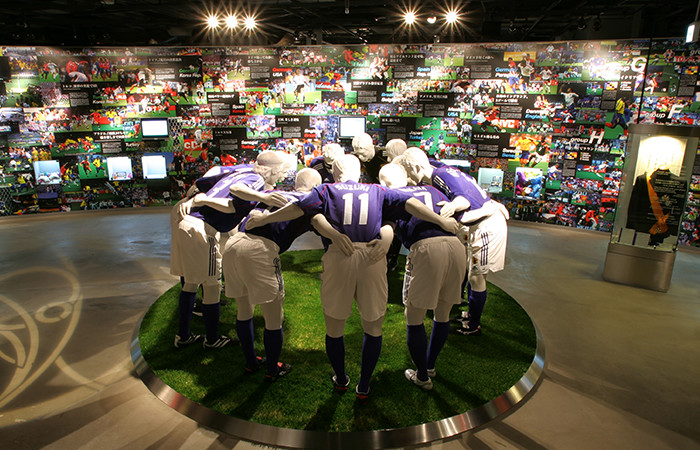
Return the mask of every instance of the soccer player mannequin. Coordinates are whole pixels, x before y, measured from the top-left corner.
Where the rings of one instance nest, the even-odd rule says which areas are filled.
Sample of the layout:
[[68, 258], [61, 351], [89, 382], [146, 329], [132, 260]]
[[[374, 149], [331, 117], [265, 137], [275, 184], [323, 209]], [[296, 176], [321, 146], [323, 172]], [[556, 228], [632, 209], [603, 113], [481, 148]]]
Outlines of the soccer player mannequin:
[[368, 183], [378, 183], [378, 173], [382, 166], [388, 163], [381, 153], [376, 151], [372, 138], [367, 132], [354, 137], [352, 141], [353, 153], [361, 162], [361, 181]]
[[[346, 320], [350, 316], [354, 299], [360, 312], [364, 334], [360, 380], [356, 388], [357, 397], [361, 402], [369, 398], [369, 382], [381, 350], [383, 321], [386, 308], [388, 286], [385, 274], [386, 266], [385, 252], [393, 236], [390, 225], [382, 225], [381, 216], [387, 190], [377, 185], [357, 183], [360, 173], [360, 161], [353, 155], [345, 155], [334, 162], [333, 172], [338, 182], [319, 186], [313, 189], [309, 195], [295, 204], [290, 204], [268, 215], [251, 216], [247, 224], [248, 229], [273, 222], [290, 220], [305, 214], [313, 217], [312, 223], [321, 235], [332, 241], [322, 259], [324, 271], [322, 277], [321, 297], [326, 323], [326, 351], [334, 371], [333, 380], [335, 390], [344, 392], [351, 381], [345, 372], [345, 346], [343, 337]], [[458, 230], [457, 222], [440, 217], [418, 200], [412, 199], [405, 202], [405, 208], [413, 215], [419, 215], [426, 220], [436, 220], [453, 232]]]
[[[394, 139], [388, 143], [385, 152], [387, 155], [387, 159], [381, 156], [381, 152], [376, 152], [372, 138], [367, 132], [354, 137], [352, 142], [353, 152], [362, 163], [363, 172], [362, 181], [368, 183], [379, 183], [379, 170], [390, 161], [389, 156], [391, 150], [393, 158], [400, 155], [406, 148], [406, 143], [399, 139]], [[397, 268], [398, 258], [401, 248], [401, 244], [399, 240], [395, 238], [392, 243], [387, 252], [387, 272], [392, 272]]]
[[318, 171], [322, 178], [322, 183], [331, 183], [335, 181], [332, 173], [332, 165], [335, 160], [336, 159], [344, 154], [343, 148], [338, 143], [328, 143], [322, 146], [322, 156], [315, 158], [310, 162], [309, 167]]
[[488, 195], [473, 178], [454, 168], [448, 166], [437, 168], [431, 166], [425, 153], [418, 149], [409, 149], [404, 153], [401, 163], [407, 173], [408, 177], [418, 184], [430, 184], [442, 192], [451, 200], [443, 205], [440, 214], [446, 217], [452, 216], [455, 212], [470, 210], [462, 216], [461, 222], [469, 229], [464, 233], [468, 259], [468, 278], [471, 289], [468, 296], [469, 315], [467, 321], [458, 332], [465, 335], [477, 335], [481, 333], [481, 317], [487, 297], [486, 286], [486, 275], [490, 272], [496, 272], [504, 269], [507, 238], [507, 226], [508, 212], [501, 204], [490, 199]]
[[391, 139], [386, 145], [385, 154], [386, 152], [387, 161], [390, 163], [397, 157], [403, 154], [407, 150], [407, 146], [406, 142], [400, 139]]
[[[311, 230], [310, 219], [306, 217], [301, 217], [292, 221], [272, 223], [266, 226], [248, 230], [246, 225], [249, 218], [244, 219], [239, 226], [239, 232], [228, 241], [223, 253], [223, 270], [226, 281], [226, 296], [235, 298], [238, 307], [236, 329], [246, 361], [245, 373], [253, 373], [262, 365], [263, 359], [257, 356], [254, 347], [253, 311], [256, 305], [260, 305], [265, 322], [264, 341], [266, 356], [266, 381], [274, 381], [290, 372], [292, 366], [279, 361], [283, 340], [283, 329], [282, 331], [284, 291], [279, 255], [286, 250], [299, 235]], [[314, 169], [306, 168], [297, 173], [295, 185], [296, 192], [282, 192], [290, 201], [297, 201], [321, 182], [321, 175]], [[258, 206], [251, 214], [262, 214], [264, 207]]]
[[[403, 289], [403, 300], [407, 325], [407, 344], [416, 368], [405, 370], [405, 377], [423, 390], [432, 390], [433, 383], [430, 377], [434, 377], [436, 360], [448, 337], [450, 327], [449, 316], [452, 306], [461, 302], [461, 283], [467, 267], [466, 255], [461, 241], [453, 234], [446, 232], [439, 227], [415, 217], [408, 216], [398, 208], [385, 208], [384, 219], [394, 223], [395, 234], [410, 251], [407, 257]], [[421, 199], [437, 213], [440, 209], [440, 204], [449, 201], [445, 195], [433, 187], [428, 185], [407, 187], [407, 176], [405, 170], [397, 164], [390, 164], [383, 167], [379, 174], [381, 184], [410, 198]], [[429, 346], [424, 325], [424, 319], [428, 309], [433, 310], [433, 323]]]
[[[179, 300], [179, 327], [174, 346], [179, 347], [196, 342], [201, 336], [190, 333], [190, 320], [198, 286], [203, 285], [202, 312], [206, 330], [203, 348], [221, 348], [233, 341], [227, 336], [219, 335], [220, 297], [220, 242], [225, 242], [230, 233], [255, 205], [251, 201], [263, 201], [273, 206], [281, 206], [286, 203], [286, 199], [261, 192], [266, 186], [270, 187], [281, 178], [283, 158], [273, 152], [264, 152], [259, 155], [255, 166], [245, 165], [213, 168], [197, 181], [196, 185], [200, 192], [187, 202], [183, 202], [179, 207], [180, 220], [173, 238], [177, 244], [171, 254], [171, 273], [185, 278]], [[241, 191], [239, 196], [233, 197], [234, 187]]]

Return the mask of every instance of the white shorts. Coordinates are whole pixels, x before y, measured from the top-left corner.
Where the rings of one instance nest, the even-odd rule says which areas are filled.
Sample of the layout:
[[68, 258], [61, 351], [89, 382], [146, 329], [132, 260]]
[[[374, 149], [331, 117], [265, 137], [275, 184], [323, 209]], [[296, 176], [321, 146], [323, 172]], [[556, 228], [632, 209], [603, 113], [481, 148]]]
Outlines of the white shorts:
[[280, 296], [284, 298], [284, 283], [282, 277], [278, 245], [269, 239], [251, 234], [241, 232], [228, 239], [223, 252], [223, 274], [225, 281], [225, 290], [226, 296], [236, 299], [243, 296], [248, 296], [249, 304], [254, 305], [271, 302]]
[[507, 243], [507, 225], [505, 217], [501, 213], [496, 213], [486, 218], [482, 221], [469, 227], [467, 251], [470, 275], [475, 274], [485, 275], [491, 272], [497, 272], [504, 269]]
[[386, 311], [388, 288], [386, 272], [386, 258], [382, 257], [379, 261], [371, 263], [368, 256], [369, 251], [367, 243], [354, 243], [355, 251], [351, 256], [347, 256], [335, 246], [331, 244], [322, 258], [323, 272], [321, 276], [321, 301], [323, 306], [324, 314], [334, 319], [345, 320], [350, 317], [352, 311], [353, 297], [355, 299], [361, 318], [366, 321], [374, 321], [384, 316]]
[[205, 284], [218, 284], [220, 276], [219, 232], [215, 229], [200, 219], [188, 215], [179, 222], [172, 238], [174, 244], [171, 254], [170, 274], [178, 276], [183, 276], [186, 283]]
[[184, 218], [178, 213], [178, 209], [176, 206], [171, 209], [170, 217], [171, 235], [171, 248], [170, 252], [171, 256], [170, 261], [170, 273], [173, 275], [182, 276], [178, 273], [182, 272], [179, 267], [182, 258], [173, 256], [180, 254], [179, 245], [179, 241], [177, 238], [178, 224]]
[[403, 301], [404, 305], [427, 310], [434, 310], [440, 301], [451, 305], [461, 303], [462, 283], [466, 272], [467, 262], [464, 246], [456, 236], [445, 236], [422, 239], [413, 244], [407, 257], [403, 288]]

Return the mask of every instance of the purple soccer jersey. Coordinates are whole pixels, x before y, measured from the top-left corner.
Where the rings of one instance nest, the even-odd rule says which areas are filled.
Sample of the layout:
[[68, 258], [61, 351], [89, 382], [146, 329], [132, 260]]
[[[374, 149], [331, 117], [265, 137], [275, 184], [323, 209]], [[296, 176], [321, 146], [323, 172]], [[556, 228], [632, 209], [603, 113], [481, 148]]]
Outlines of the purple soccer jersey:
[[194, 182], [200, 192], [207, 192], [220, 180], [234, 173], [242, 173], [247, 172], [254, 173], [254, 166], [249, 164], [242, 164], [234, 166], [216, 166], [211, 169], [201, 177]]
[[[193, 209], [190, 215], [201, 219], [213, 227], [220, 232], [227, 232], [236, 227], [240, 222], [255, 206], [254, 202], [245, 201], [230, 194], [230, 187], [236, 184], [243, 184], [254, 190], [261, 191], [264, 189], [265, 183], [262, 177], [253, 171], [250, 170], [249, 166], [243, 166], [239, 170], [235, 170], [239, 166], [235, 166], [233, 171], [222, 177], [208, 189], [205, 193], [208, 198], [233, 198], [233, 202], [235, 209], [235, 213], [224, 213], [210, 207], [206, 206]], [[196, 182], [198, 187], [203, 184], [200, 179]]]
[[309, 167], [318, 171], [322, 179], [322, 183], [332, 183], [335, 181], [333, 176], [330, 170], [330, 166], [326, 164], [324, 156], [320, 156], [315, 158], [310, 162]]
[[481, 208], [490, 198], [488, 194], [478, 184], [474, 178], [451, 166], [445, 166], [434, 169], [432, 177], [432, 186], [436, 188], [448, 197], [450, 201], [459, 196], [465, 197], [471, 204], [470, 210], [475, 210]]
[[395, 233], [405, 247], [410, 248], [416, 241], [431, 237], [452, 235], [433, 223], [424, 221], [407, 213], [404, 208], [407, 200], [411, 198], [416, 198], [433, 210], [437, 214], [442, 207], [436, 205], [442, 201], [449, 201], [445, 195], [434, 187], [427, 185], [421, 186], [408, 186], [401, 188], [388, 190], [385, 197], [384, 219], [395, 223]]
[[382, 210], [386, 189], [378, 185], [358, 183], [351, 181], [341, 183], [323, 184], [314, 188], [298, 205], [306, 215], [312, 216], [318, 213], [322, 213], [333, 227], [347, 236], [354, 242], [369, 242], [378, 238], [382, 222]]
[[[289, 248], [296, 238], [308, 231], [312, 230], [309, 216], [305, 215], [291, 221], [273, 223], [250, 230], [246, 230], [247, 217], [239, 224], [239, 231], [263, 237], [273, 241], [279, 246], [279, 253], [281, 254]], [[306, 193], [291, 191], [276, 191], [288, 198], [290, 202], [296, 202], [307, 195]], [[258, 204], [255, 209], [265, 210], [266, 209], [273, 211], [279, 208], [269, 208], [263, 204]]]

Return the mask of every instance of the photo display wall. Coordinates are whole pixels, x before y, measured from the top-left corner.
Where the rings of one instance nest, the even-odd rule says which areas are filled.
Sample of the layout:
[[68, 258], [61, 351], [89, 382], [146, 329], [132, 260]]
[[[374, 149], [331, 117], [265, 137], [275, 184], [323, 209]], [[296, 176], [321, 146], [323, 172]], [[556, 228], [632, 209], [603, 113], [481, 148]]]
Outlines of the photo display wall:
[[[319, 155], [324, 142], [339, 142], [350, 152], [352, 130], [365, 127], [379, 149], [396, 137], [470, 173], [494, 197], [510, 208], [512, 218], [606, 231], [612, 226], [621, 179], [629, 123], [657, 123], [681, 126], [700, 126], [700, 49], [681, 40], [590, 41], [529, 43], [262, 47], [201, 47], [87, 48], [1, 47], [0, 61], [0, 214], [172, 204], [181, 198], [191, 183], [211, 166], [250, 163], [261, 150], [275, 149], [294, 154], [302, 165]], [[700, 247], [700, 160], [697, 158], [680, 243]]]

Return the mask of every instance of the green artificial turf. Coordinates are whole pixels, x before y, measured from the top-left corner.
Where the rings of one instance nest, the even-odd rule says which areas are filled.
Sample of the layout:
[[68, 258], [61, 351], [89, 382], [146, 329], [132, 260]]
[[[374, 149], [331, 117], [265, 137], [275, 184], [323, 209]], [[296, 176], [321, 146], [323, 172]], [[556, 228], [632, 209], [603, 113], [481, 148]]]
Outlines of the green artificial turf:
[[[216, 411], [248, 421], [289, 428], [322, 431], [363, 431], [406, 427], [439, 420], [471, 410], [504, 393], [522, 377], [533, 361], [536, 347], [536, 334], [529, 317], [515, 301], [496, 286], [489, 284], [487, 303], [482, 321], [483, 335], [467, 337], [451, 333], [437, 361], [433, 391], [423, 391], [404, 378], [404, 369], [413, 367], [406, 343], [406, 328], [401, 299], [402, 268], [389, 275], [390, 297], [384, 326], [382, 353], [371, 382], [371, 399], [365, 406], [357, 403], [353, 392], [360, 375], [360, 357], [363, 333], [356, 309], [346, 326], [346, 370], [351, 379], [350, 390], [342, 395], [333, 391], [330, 379], [331, 371], [325, 352], [325, 328], [319, 295], [322, 250], [288, 252], [282, 255], [282, 265], [286, 287], [284, 341], [281, 360], [293, 365], [293, 372], [274, 383], [265, 383], [263, 370], [253, 374], [244, 374], [244, 359], [239, 345], [206, 351], [198, 344], [179, 349], [173, 348], [173, 340], [177, 330], [179, 285], [174, 286], [155, 302], [145, 316], [139, 334], [141, 350], [147, 364], [163, 382], [190, 399]], [[221, 308], [221, 333], [235, 336], [236, 305], [233, 301]], [[258, 355], [264, 355], [262, 336], [264, 324], [258, 308], [254, 320]], [[195, 316], [192, 320], [192, 332], [204, 333], [203, 320]], [[425, 320], [428, 337], [432, 326], [432, 319]], [[402, 255], [399, 267], [406, 262]]]

